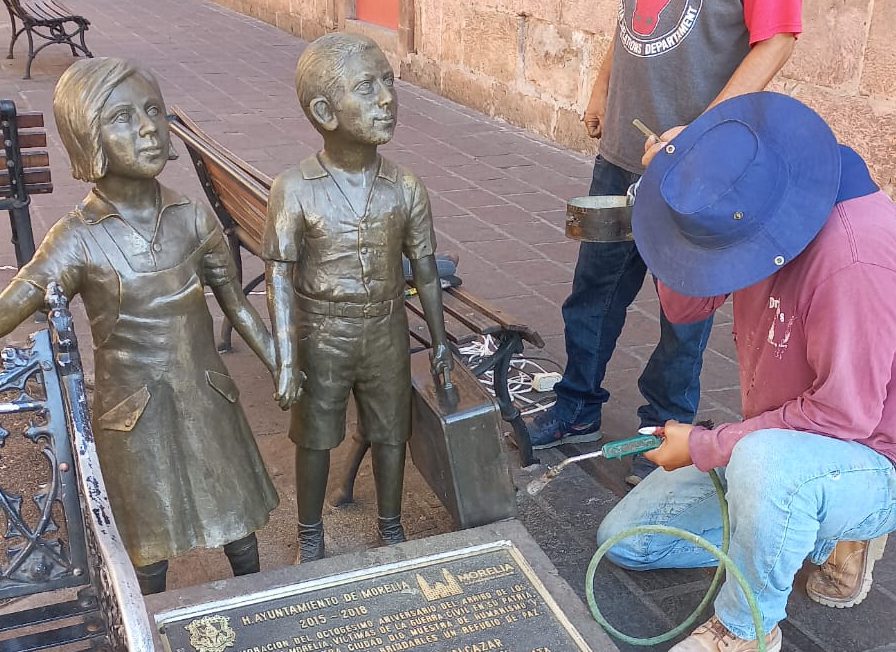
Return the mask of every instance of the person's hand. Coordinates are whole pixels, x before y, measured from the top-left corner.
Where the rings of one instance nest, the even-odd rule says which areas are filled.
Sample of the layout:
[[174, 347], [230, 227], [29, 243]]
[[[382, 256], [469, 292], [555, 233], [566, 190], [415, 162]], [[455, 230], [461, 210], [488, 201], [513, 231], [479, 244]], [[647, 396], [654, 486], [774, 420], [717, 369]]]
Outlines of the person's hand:
[[688, 424], [682, 424], [673, 420], [666, 422], [662, 432], [657, 434], [663, 438], [663, 442], [658, 448], [644, 453], [644, 457], [669, 471], [688, 466], [693, 464], [689, 450], [689, 436], [695, 426]]
[[642, 158], [642, 166], [647, 167], [659, 151], [666, 147], [668, 143], [681, 133], [686, 127], [686, 125], [681, 125], [672, 128], [664, 132], [658, 139], [653, 136], [647, 138], [644, 146], [645, 152]]
[[449, 347], [445, 344], [438, 344], [433, 349], [431, 356], [431, 369], [433, 376], [442, 376], [444, 371], [453, 369], [454, 364], [452, 355]]
[[604, 118], [606, 107], [606, 93], [594, 88], [587, 107], [584, 113], [583, 120], [587, 135], [592, 138], [600, 138], [602, 135], [602, 123]]
[[298, 400], [302, 391], [302, 385], [306, 377], [302, 371], [289, 364], [280, 365], [277, 381], [277, 388], [274, 397], [281, 409], [285, 410]]

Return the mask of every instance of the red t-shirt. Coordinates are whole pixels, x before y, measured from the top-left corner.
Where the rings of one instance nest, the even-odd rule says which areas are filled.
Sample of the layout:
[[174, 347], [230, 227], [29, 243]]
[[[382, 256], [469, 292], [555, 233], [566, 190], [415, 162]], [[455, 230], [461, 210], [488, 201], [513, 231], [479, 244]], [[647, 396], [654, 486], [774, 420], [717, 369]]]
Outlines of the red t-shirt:
[[801, 16], [802, 0], [744, 0], [744, 21], [750, 36], [750, 44], [752, 45], [782, 33], [800, 34], [802, 30]]

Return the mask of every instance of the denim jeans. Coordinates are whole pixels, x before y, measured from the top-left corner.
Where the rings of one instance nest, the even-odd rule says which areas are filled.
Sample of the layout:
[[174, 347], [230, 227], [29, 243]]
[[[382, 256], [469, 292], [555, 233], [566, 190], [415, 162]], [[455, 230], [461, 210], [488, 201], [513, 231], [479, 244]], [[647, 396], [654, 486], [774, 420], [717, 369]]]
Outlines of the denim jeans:
[[[602, 386], [607, 366], [625, 322], [626, 311], [642, 287], [647, 269], [633, 242], [603, 243], [581, 242], [571, 293], [563, 305], [567, 361], [562, 381], [555, 386], [557, 397], [555, 416], [568, 423], [600, 423], [602, 406], [611, 396]], [[702, 355], [711, 331], [712, 319], [688, 325], [672, 325], [661, 311], [659, 341], [638, 381], [638, 386], [647, 403], [638, 410], [641, 426], [662, 425], [668, 418], [691, 424], [695, 416], [699, 400]], [[623, 195], [638, 176], [606, 161], [599, 156], [595, 160], [590, 195]]]
[[[762, 610], [765, 634], [786, 617], [786, 605], [795, 575], [807, 558], [819, 565], [826, 560], [839, 540], [859, 541], [873, 539], [896, 529], [896, 471], [891, 460], [859, 443], [802, 432], [774, 429], [753, 432], [737, 444], [727, 467], [719, 470], [726, 488], [731, 524], [730, 556], [744, 574]], [[641, 524], [667, 525], [695, 533], [720, 547], [722, 535], [721, 514], [714, 488], [708, 475], [691, 466], [671, 472], [656, 470], [621, 500], [598, 528], [598, 545], [622, 530]], [[607, 558], [617, 565], [634, 570], [708, 567], [717, 565], [716, 558], [694, 544], [666, 536], [640, 535], [623, 540], [609, 551]], [[715, 613], [733, 634], [746, 640], [756, 637], [751, 614], [737, 582], [727, 579], [715, 601]]]

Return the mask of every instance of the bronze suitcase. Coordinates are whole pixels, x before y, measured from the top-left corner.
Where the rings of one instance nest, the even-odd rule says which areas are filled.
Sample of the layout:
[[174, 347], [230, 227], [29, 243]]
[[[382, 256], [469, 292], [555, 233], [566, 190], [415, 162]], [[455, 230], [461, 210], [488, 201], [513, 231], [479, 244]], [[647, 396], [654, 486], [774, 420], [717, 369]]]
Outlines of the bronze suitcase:
[[469, 528], [516, 516], [517, 510], [515, 493], [507, 458], [502, 447], [499, 408], [469, 369], [457, 360], [450, 376], [455, 390], [447, 392], [437, 384], [430, 371], [429, 350], [414, 353], [410, 358], [413, 390], [412, 435], [409, 443], [413, 463], [453, 518], [458, 528]]

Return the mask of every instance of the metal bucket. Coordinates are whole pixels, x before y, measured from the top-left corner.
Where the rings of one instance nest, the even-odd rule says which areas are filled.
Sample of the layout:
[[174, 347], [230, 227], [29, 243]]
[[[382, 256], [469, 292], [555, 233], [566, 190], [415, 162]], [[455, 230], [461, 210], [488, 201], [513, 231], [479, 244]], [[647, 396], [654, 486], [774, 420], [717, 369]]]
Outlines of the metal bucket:
[[632, 208], [627, 197], [622, 196], [589, 196], [570, 199], [567, 203], [565, 235], [571, 239], [590, 242], [612, 242], [629, 241], [633, 239], [631, 223]]

